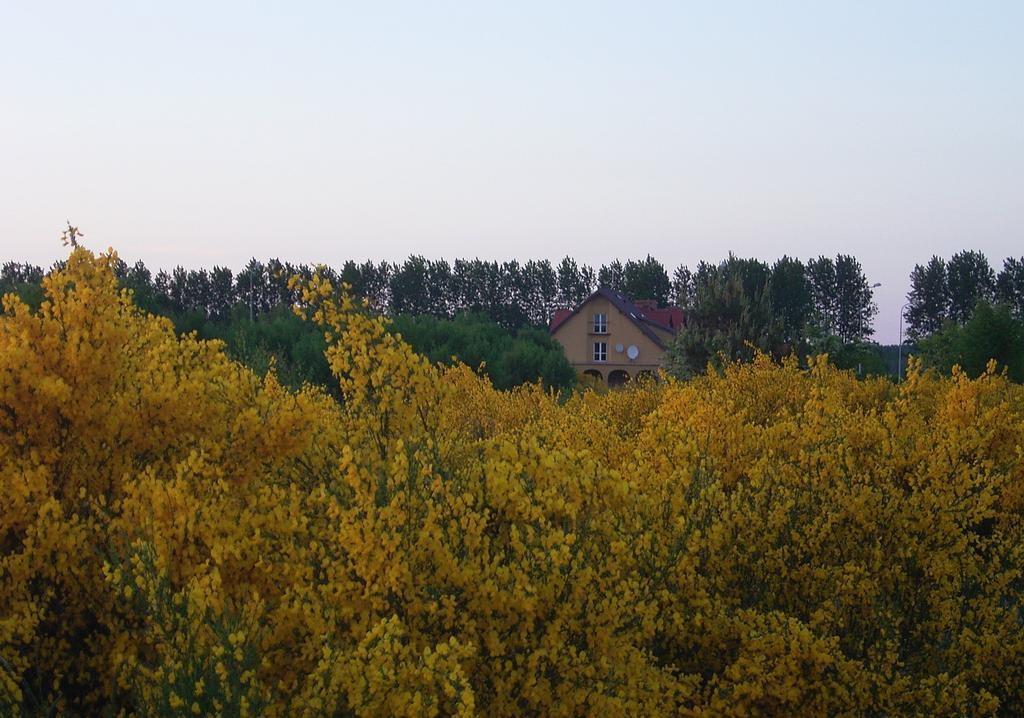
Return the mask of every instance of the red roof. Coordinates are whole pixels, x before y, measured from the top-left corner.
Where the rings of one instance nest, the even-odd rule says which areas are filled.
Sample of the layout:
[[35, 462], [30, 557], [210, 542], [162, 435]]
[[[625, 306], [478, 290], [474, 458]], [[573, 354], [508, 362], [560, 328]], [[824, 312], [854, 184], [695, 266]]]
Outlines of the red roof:
[[684, 324], [684, 317], [683, 310], [678, 307], [657, 307], [656, 303], [652, 300], [638, 300], [633, 303], [641, 309], [645, 318], [676, 331]]
[[601, 296], [607, 299], [632, 321], [650, 338], [660, 347], [664, 347], [661, 338], [651, 330], [650, 325], [674, 334], [686, 322], [682, 309], [677, 307], [658, 307], [655, 300], [641, 300], [631, 301], [622, 294], [607, 287], [601, 287], [575, 309], [557, 309], [552, 317], [549, 330], [552, 334], [568, 319], [594, 298]]
[[550, 324], [550, 331], [552, 332], [573, 314], [573, 309], [567, 308], [557, 309], [552, 316]]

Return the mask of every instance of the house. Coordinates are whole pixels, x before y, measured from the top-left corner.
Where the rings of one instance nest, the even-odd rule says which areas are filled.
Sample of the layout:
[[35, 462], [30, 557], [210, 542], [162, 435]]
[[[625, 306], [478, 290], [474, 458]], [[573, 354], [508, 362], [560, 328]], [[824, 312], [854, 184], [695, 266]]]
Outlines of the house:
[[654, 375], [661, 366], [667, 346], [684, 322], [683, 311], [678, 307], [659, 308], [654, 300], [630, 300], [622, 294], [607, 287], [601, 287], [574, 309], [560, 309], [553, 315], [550, 326], [551, 335], [561, 344], [570, 363], [577, 371], [613, 386], [620, 385], [643, 374]]

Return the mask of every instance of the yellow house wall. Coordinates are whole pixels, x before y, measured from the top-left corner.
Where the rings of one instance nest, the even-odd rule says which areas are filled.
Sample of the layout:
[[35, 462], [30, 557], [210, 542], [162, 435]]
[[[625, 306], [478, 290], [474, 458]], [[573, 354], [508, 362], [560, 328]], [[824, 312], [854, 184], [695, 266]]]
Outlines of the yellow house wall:
[[[664, 352], [627, 317], [623, 314], [608, 300], [602, 297], [597, 297], [589, 302], [560, 326], [553, 334], [553, 338], [563, 346], [568, 361], [580, 372], [590, 369], [598, 369], [606, 381], [610, 371], [624, 369], [632, 378], [641, 370], [653, 371], [660, 367]], [[594, 341], [605, 341], [608, 345], [608, 362], [593, 362], [593, 345]], [[593, 316], [597, 313], [605, 313], [608, 318], [608, 334], [593, 334]], [[629, 361], [625, 349], [634, 344], [639, 348], [639, 356], [636, 361]], [[623, 353], [615, 352], [615, 343], [623, 343]]]

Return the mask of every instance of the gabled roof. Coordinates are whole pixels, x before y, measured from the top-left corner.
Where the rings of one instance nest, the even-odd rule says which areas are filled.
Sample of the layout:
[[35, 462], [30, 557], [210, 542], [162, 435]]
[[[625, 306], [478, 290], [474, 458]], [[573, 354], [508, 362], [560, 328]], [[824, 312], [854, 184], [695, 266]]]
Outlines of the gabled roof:
[[678, 329], [662, 322], [666, 310], [659, 309], [649, 312], [657, 317], [648, 316], [648, 312], [639, 307], [622, 294], [608, 287], [601, 286], [577, 307], [571, 311], [563, 309], [557, 310], [552, 318], [549, 331], [553, 333], [571, 317], [576, 314], [591, 301], [599, 297], [605, 298], [610, 302], [624, 315], [628, 318], [650, 339], [661, 349], [666, 348], [662, 338], [651, 327], [674, 334]]

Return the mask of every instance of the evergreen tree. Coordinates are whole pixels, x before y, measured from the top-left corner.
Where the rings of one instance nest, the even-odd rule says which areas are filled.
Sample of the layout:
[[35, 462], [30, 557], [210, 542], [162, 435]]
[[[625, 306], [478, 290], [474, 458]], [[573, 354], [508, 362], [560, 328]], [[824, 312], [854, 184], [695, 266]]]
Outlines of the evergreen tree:
[[703, 373], [709, 364], [718, 365], [719, 360], [750, 360], [757, 349], [778, 357], [783, 349], [781, 324], [773, 314], [767, 293], [762, 291], [752, 296], [745, 291], [742, 276], [738, 273], [729, 274], [722, 272], [719, 280], [705, 285], [688, 315], [687, 322], [669, 346], [667, 354], [668, 371], [685, 379]]
[[696, 303], [702, 295], [708, 291], [719, 282], [719, 266], [715, 265], [701, 259], [693, 275], [692, 295], [691, 304]]
[[744, 294], [748, 297], [754, 297], [762, 295], [766, 290], [770, 275], [770, 268], [765, 262], [752, 258], [739, 258], [731, 253], [728, 257], [719, 267], [719, 276], [739, 278]]
[[694, 277], [689, 268], [684, 265], [680, 265], [674, 270], [672, 280], [672, 298], [674, 305], [686, 309], [692, 306], [694, 299], [695, 282]]

